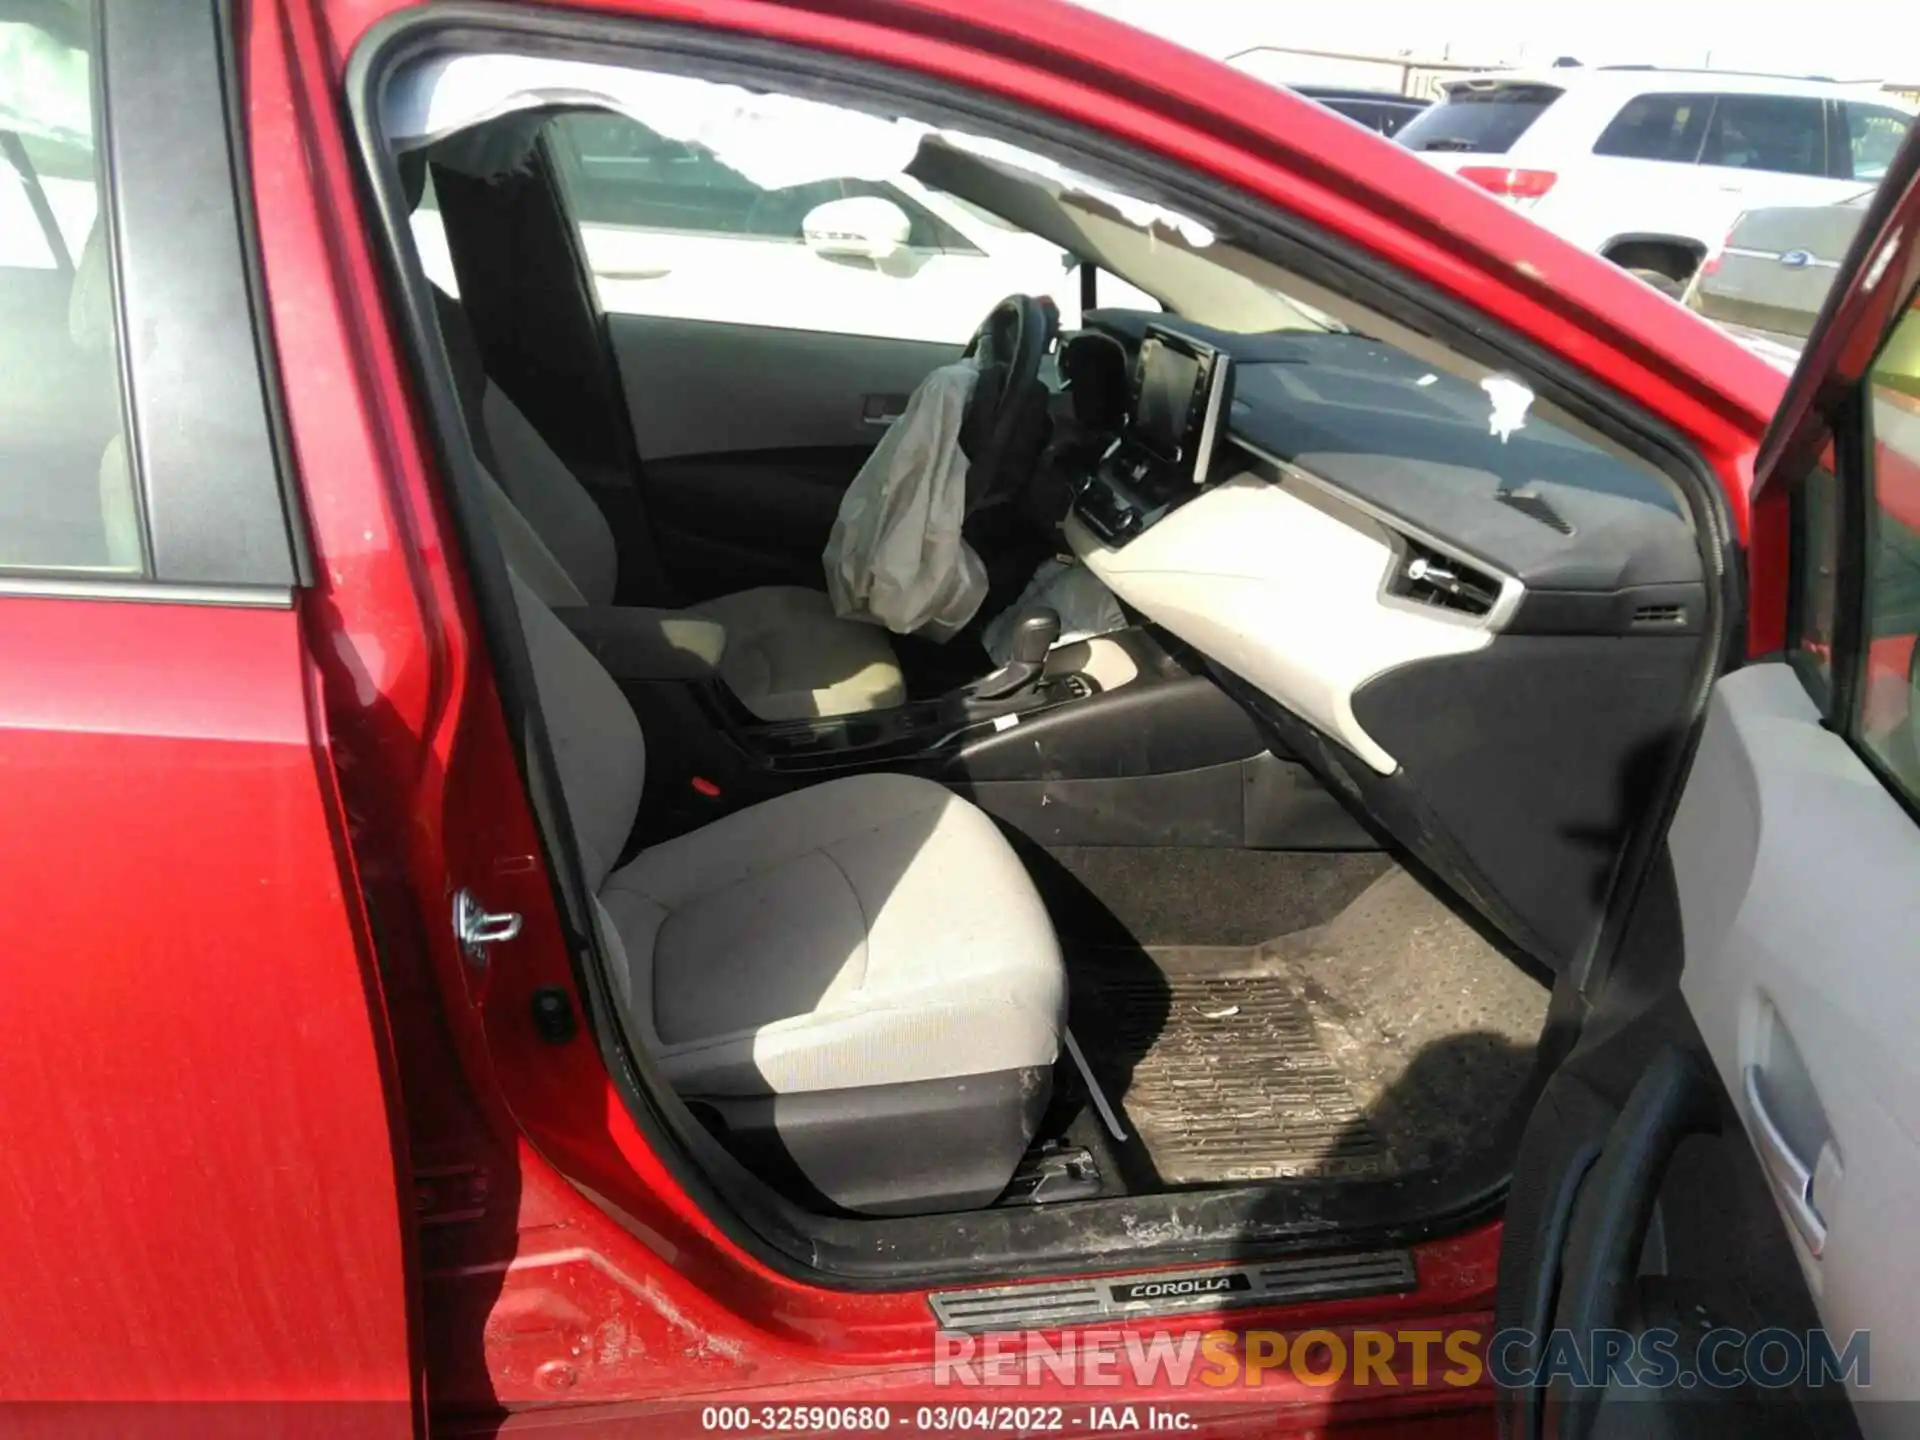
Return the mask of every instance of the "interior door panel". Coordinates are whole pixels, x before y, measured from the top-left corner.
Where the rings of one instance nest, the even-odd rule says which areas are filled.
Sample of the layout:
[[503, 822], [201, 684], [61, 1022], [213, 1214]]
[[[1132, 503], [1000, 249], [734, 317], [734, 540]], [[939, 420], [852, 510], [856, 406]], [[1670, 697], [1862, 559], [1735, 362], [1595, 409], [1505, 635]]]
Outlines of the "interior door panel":
[[[1911, 417], [1920, 386], [1920, 131], [1893, 156], [1760, 447], [1747, 496], [1749, 642], [1775, 656], [1723, 676], [1711, 694], [1689, 774], [1668, 832], [1673, 922], [1660, 922], [1664, 887], [1647, 887], [1613, 962], [1568, 999], [1570, 1029], [1585, 1029], [1560, 1058], [1545, 1093], [1588, 1097], [1579, 1135], [1542, 1099], [1516, 1164], [1500, 1287], [1504, 1323], [1534, 1324], [1584, 1255], [1561, 1223], [1565, 1196], [1584, 1207], [1608, 1150], [1593, 1142], [1611, 1110], [1610, 1149], [1653, 1054], [1678, 1047], [1714, 1094], [1718, 1131], [1740, 1142], [1756, 1206], [1778, 1243], [1768, 1242], [1670, 1166], [1645, 1165], [1640, 1182], [1732, 1242], [1723, 1271], [1734, 1283], [1714, 1306], [1679, 1284], [1678, 1328], [1694, 1328], [1720, 1313], [1743, 1327], [1820, 1328], [1784, 1379], [1747, 1365], [1786, 1419], [1809, 1413], [1790, 1387], [1812, 1392], [1821, 1425], [1765, 1428], [1764, 1434], [1907, 1435], [1920, 1389], [1920, 1265], [1907, 1211], [1920, 1188], [1920, 1053], [1912, 1038], [1920, 982], [1920, 674], [1911, 634], [1920, 590]], [[1554, 1383], [1525, 1379], [1510, 1390], [1503, 1434], [1751, 1434], [1732, 1389], [1709, 1396], [1683, 1368], [1671, 1393], [1619, 1397], [1610, 1384], [1553, 1413]], [[1593, 1277], [1615, 1298], [1678, 1275], [1664, 1224], [1659, 1243]], [[1615, 1304], [1591, 1313], [1618, 1324]]]
[[958, 345], [610, 313], [609, 326], [644, 468], [649, 506], [664, 564], [690, 599], [775, 583], [821, 586], [820, 557], [846, 487], [894, 415], [927, 372], [958, 357]]
[[792, 584], [820, 590], [823, 585], [822, 556], [847, 485], [869, 451], [847, 447], [733, 452], [685, 456], [645, 465], [650, 514], [667, 565], [688, 598], [702, 599], [767, 584]]
[[[1751, 666], [1719, 682], [1694, 767], [1669, 836], [1686, 940], [1682, 992], [1768, 1177], [1820, 1316], [1839, 1344], [1855, 1329], [1872, 1331], [1872, 1392], [1877, 1398], [1920, 1399], [1920, 1330], [1915, 1327], [1920, 1255], [1910, 1241], [1909, 1197], [1920, 1194], [1920, 1055], [1912, 1041], [1912, 1017], [1920, 1012], [1920, 828], [1841, 736], [1826, 727], [1796, 673], [1783, 662]], [[1865, 1433], [1891, 1433], [1905, 1412], [1900, 1406], [1864, 1406], [1858, 1412]]]
[[869, 422], [866, 397], [906, 397], [930, 370], [959, 356], [959, 345], [611, 313], [607, 316], [641, 454], [650, 471], [662, 461], [682, 456], [811, 448], [870, 450], [882, 427]]

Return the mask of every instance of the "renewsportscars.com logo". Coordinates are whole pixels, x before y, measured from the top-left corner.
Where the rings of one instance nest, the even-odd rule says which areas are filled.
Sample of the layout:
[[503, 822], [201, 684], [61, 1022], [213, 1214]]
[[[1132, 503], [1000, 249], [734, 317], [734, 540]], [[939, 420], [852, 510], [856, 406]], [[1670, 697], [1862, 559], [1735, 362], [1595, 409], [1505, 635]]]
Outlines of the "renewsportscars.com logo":
[[1360, 1388], [1497, 1385], [1523, 1389], [1557, 1381], [1580, 1387], [1669, 1388], [1719, 1390], [1749, 1385], [1764, 1389], [1871, 1385], [1870, 1333], [1857, 1330], [1840, 1341], [1823, 1330], [1797, 1331], [1777, 1327], [1748, 1331], [1727, 1327], [1684, 1338], [1675, 1329], [1597, 1330], [1583, 1337], [1567, 1331], [1399, 1329], [1186, 1332], [1088, 1329], [1063, 1334], [1034, 1331], [979, 1334], [940, 1331], [934, 1339], [933, 1384], [966, 1388], [1173, 1386], [1221, 1390], [1283, 1383]]

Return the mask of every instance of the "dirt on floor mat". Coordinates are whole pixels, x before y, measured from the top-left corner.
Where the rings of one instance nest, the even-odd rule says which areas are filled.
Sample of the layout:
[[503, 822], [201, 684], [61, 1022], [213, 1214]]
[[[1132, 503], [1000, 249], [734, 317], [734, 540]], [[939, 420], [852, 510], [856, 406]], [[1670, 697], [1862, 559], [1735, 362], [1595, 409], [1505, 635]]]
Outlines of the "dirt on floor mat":
[[1128, 1159], [1162, 1185], [1186, 1185], [1306, 1177], [1353, 1180], [1402, 1176], [1445, 1163], [1479, 1140], [1520, 1094], [1545, 1016], [1547, 989], [1406, 872], [1397, 868], [1378, 879], [1329, 922], [1254, 946], [1099, 948], [1070, 953], [1071, 1024], [1093, 1070], [1129, 1132]]
[[[1362, 1114], [1345, 1077], [1319, 1043], [1312, 1017], [1285, 975], [1230, 972], [1247, 951], [1198, 949], [1142, 955], [1141, 975], [1109, 954], [1102, 965], [1076, 966], [1072, 973], [1074, 1029], [1089, 1063], [1161, 1182], [1173, 1185], [1320, 1175], [1366, 1178], [1387, 1173], [1387, 1148]], [[1196, 962], [1196, 973], [1181, 973], [1183, 962]]]

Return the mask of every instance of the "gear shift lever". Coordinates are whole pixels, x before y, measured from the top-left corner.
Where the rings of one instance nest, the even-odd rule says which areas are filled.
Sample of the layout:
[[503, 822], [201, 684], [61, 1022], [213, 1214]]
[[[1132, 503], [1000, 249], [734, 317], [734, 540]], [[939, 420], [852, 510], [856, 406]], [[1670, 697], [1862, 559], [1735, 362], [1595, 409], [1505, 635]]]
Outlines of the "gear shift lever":
[[1013, 627], [1010, 657], [999, 669], [965, 687], [961, 694], [968, 701], [1004, 701], [1021, 695], [1033, 689], [1042, 676], [1048, 654], [1060, 635], [1061, 623], [1058, 613], [1051, 608], [1041, 607], [1022, 614]]

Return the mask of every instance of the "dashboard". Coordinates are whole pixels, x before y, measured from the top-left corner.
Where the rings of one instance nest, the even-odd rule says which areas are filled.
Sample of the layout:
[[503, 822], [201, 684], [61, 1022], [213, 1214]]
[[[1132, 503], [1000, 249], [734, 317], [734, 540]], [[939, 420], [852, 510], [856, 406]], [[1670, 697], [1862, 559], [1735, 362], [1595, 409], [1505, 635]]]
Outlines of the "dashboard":
[[[1084, 346], [1125, 352], [1124, 405], [1107, 396], [1117, 431], [1080, 483], [1064, 528], [1072, 550], [1125, 604], [1197, 650], [1271, 720], [1276, 734], [1470, 895], [1490, 896], [1516, 937], [1547, 957], [1571, 953], [1592, 917], [1620, 837], [1651, 783], [1653, 757], [1680, 732], [1708, 620], [1704, 562], [1679, 489], [1646, 461], [1580, 430], [1511, 376], [1470, 382], [1369, 337], [1342, 333], [1229, 335], [1156, 314], [1091, 311]], [[1083, 375], [1096, 367], [1069, 352], [1062, 371]]]

